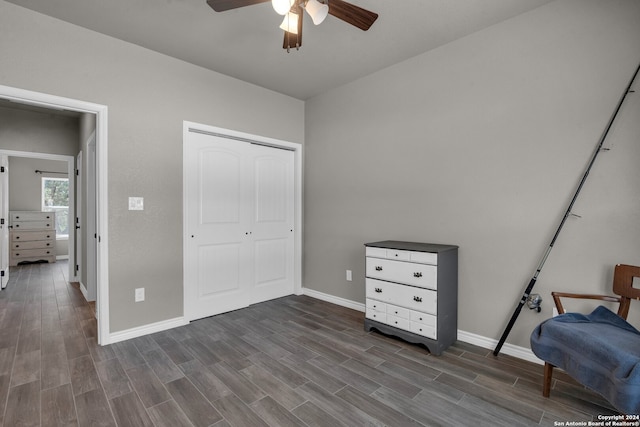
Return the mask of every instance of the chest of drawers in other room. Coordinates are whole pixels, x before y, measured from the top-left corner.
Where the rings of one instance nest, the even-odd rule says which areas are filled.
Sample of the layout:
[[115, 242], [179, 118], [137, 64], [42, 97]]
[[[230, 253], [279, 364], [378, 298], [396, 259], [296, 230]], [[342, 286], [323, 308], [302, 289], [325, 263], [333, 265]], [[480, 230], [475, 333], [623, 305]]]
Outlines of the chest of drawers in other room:
[[15, 266], [21, 263], [34, 262], [48, 262], [52, 263], [56, 261], [56, 246], [55, 212], [27, 211], [10, 211], [10, 255], [9, 266]]
[[458, 246], [397, 241], [383, 241], [365, 244], [366, 258], [366, 302], [365, 331], [375, 329], [383, 333], [396, 336], [410, 342], [425, 345], [431, 353], [438, 355], [457, 340]]

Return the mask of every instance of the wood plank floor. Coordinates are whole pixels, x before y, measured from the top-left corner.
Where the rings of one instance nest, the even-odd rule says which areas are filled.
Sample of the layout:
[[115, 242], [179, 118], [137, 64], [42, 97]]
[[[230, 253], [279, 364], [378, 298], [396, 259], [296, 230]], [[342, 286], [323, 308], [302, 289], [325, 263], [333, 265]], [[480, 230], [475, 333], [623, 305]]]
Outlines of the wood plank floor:
[[179, 328], [102, 347], [96, 344], [96, 323], [91, 309], [76, 286], [66, 281], [67, 263], [59, 263], [12, 267], [8, 288], [0, 292], [0, 424], [6, 426], [314, 426], [511, 426], [554, 425], [554, 421], [588, 421], [598, 414], [615, 413], [602, 399], [557, 373], [551, 399], [541, 398], [541, 366], [507, 356], [493, 357], [490, 350], [459, 342], [437, 358], [422, 348], [375, 332], [364, 333], [362, 313], [303, 296], [291, 296], [201, 320]]

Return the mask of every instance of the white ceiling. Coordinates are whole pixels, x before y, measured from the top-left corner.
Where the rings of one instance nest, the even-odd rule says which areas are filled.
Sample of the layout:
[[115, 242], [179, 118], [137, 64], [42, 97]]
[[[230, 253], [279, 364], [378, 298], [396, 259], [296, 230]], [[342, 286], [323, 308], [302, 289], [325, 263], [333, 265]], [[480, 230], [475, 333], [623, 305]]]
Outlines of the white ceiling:
[[329, 15], [320, 26], [314, 26], [309, 17], [305, 17], [302, 49], [288, 53], [282, 49], [283, 32], [278, 27], [282, 18], [273, 11], [270, 2], [219, 13], [212, 10], [204, 0], [5, 0], [27, 8], [248, 82], [303, 100], [437, 47], [547, 3], [552, 0], [351, 0], [353, 4], [378, 13], [379, 17], [369, 31], [364, 32]]

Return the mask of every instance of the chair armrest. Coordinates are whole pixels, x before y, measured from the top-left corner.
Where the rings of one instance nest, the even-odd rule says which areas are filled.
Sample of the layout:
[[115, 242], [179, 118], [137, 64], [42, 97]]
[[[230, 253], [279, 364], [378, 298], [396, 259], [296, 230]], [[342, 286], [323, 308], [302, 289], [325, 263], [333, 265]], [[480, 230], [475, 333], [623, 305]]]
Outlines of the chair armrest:
[[559, 314], [565, 313], [564, 307], [562, 305], [560, 298], [568, 298], [585, 299], [598, 300], [621, 303], [621, 298], [617, 296], [602, 295], [592, 294], [580, 294], [557, 292], [551, 292], [552, 296], [557, 309]]

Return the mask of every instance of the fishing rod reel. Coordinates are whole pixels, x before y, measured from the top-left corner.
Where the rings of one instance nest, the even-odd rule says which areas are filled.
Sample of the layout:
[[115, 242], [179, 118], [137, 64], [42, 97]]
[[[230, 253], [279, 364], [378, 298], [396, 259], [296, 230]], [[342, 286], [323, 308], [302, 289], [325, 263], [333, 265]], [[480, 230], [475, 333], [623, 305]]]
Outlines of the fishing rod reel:
[[527, 306], [532, 310], [537, 310], [538, 313], [542, 312], [541, 311], [541, 305], [543, 300], [539, 294], [530, 294], [527, 299], [526, 302]]

